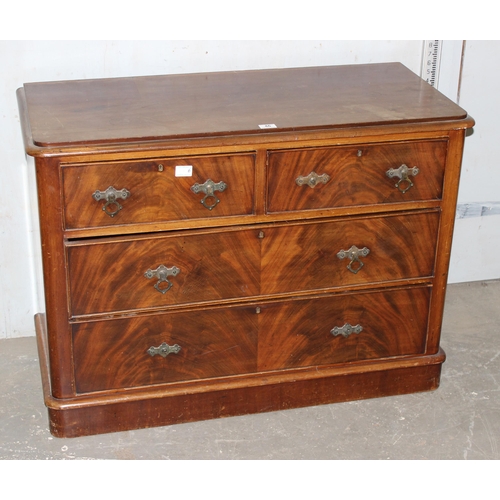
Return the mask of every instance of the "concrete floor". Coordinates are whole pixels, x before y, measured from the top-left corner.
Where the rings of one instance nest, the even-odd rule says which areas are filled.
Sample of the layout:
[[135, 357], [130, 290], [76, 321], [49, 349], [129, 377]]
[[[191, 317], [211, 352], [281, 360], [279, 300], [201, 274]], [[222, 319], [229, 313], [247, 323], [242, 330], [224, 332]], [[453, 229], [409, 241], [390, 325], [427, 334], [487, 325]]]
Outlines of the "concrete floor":
[[174, 459], [178, 460], [251, 459], [314, 460], [383, 459], [404, 460], [408, 459], [493, 460], [500, 459], [500, 280], [453, 285], [448, 290], [442, 337], [442, 345], [447, 354], [440, 388], [434, 392], [314, 407], [103, 435], [70, 439], [52, 438], [47, 428], [47, 414], [43, 403], [35, 339], [31, 338], [0, 340], [0, 459], [14, 460], [75, 459]]

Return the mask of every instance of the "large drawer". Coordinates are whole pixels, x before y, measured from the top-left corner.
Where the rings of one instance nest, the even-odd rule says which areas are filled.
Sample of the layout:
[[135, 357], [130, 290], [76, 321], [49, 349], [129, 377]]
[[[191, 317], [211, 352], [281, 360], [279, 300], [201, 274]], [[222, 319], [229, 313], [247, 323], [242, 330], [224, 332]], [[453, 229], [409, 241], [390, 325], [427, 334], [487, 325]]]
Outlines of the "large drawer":
[[294, 224], [285, 225], [266, 230], [262, 241], [261, 294], [271, 294], [304, 290], [316, 290], [349, 285], [362, 285], [379, 282], [433, 276], [434, 270], [437, 228], [439, 223], [439, 212], [411, 213], [376, 217], [348, 218], [333, 222]]
[[425, 350], [428, 310], [431, 291], [427, 286], [390, 291], [349, 294], [331, 297], [262, 305], [259, 317], [259, 354], [258, 369], [264, 371], [268, 370], [342, 363], [397, 356], [424, 354]]
[[231, 375], [256, 371], [257, 349], [257, 315], [253, 306], [233, 309], [206, 310], [187, 313], [173, 313], [134, 318], [93, 322], [73, 325], [73, 345], [76, 388], [79, 393], [140, 386], [179, 381]]
[[87, 228], [126, 224], [149, 223], [253, 214], [254, 210], [254, 184], [255, 154], [219, 155], [178, 158], [162, 158], [148, 160], [78, 164], [67, 164], [62, 167], [65, 229]]
[[217, 301], [286, 293], [319, 290], [350, 285], [363, 285], [384, 281], [429, 277], [434, 273], [436, 238], [439, 216], [437, 211], [372, 217], [349, 218], [333, 221], [256, 226], [245, 230], [236, 229], [221, 231], [215, 230], [169, 233], [153, 236], [135, 236], [66, 243], [69, 274], [70, 312], [72, 316], [156, 308], [208, 301]]
[[409, 142], [271, 151], [268, 156], [268, 195], [267, 212], [299, 211], [339, 207], [441, 199], [445, 160], [447, 151], [447, 140], [434, 140], [419, 142]]
[[78, 393], [111, 390], [165, 383], [247, 374], [282, 369], [334, 364], [421, 354], [425, 351], [427, 324], [427, 311], [431, 291], [427, 286], [386, 291], [345, 294], [306, 299], [259, 303], [251, 305], [184, 312], [174, 312], [156, 315], [81, 323], [72, 325], [75, 380]]
[[97, 313], [158, 308], [166, 306], [245, 297], [258, 295], [260, 291], [260, 243], [257, 230], [235, 231], [187, 231], [179, 233], [165, 233], [154, 236], [133, 236], [118, 238], [107, 238], [66, 244], [69, 274], [70, 309], [73, 316]]

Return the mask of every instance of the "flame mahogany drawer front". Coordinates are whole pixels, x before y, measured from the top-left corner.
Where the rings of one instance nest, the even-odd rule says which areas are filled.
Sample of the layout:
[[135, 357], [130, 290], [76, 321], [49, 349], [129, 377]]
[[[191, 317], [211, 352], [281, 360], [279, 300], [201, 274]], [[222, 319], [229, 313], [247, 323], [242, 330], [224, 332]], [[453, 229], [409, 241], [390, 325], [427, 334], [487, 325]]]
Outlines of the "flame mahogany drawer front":
[[429, 277], [433, 275], [436, 243], [435, 236], [439, 220], [438, 212], [410, 213], [380, 217], [351, 218], [340, 221], [272, 226], [261, 226], [257, 229], [221, 231], [187, 232], [177, 235], [171, 233], [147, 237], [110, 238], [89, 243], [68, 244], [68, 258], [71, 312], [74, 316], [139, 309], [160, 308], [165, 306], [294, 292], [326, 289], [345, 285], [364, 284], [403, 279]]
[[426, 313], [429, 305], [430, 289], [421, 287], [387, 292], [357, 293], [338, 296], [270, 304], [261, 307], [259, 318], [259, 347], [258, 370], [272, 370], [358, 361], [395, 356], [423, 354], [425, 349], [425, 337], [428, 319]]
[[424, 350], [430, 289], [420, 287], [412, 289], [354, 294], [262, 304], [249, 306], [157, 315], [138, 318], [73, 324], [73, 343], [75, 350], [75, 371], [76, 389], [80, 393], [202, 379], [299, 367], [333, 364], [397, 356], [422, 354]]
[[254, 210], [254, 187], [255, 155], [250, 154], [218, 155], [184, 158], [163, 158], [151, 160], [93, 163], [89, 164], [67, 164], [62, 169], [64, 201], [65, 227], [69, 229], [98, 227], [138, 223], [148, 223], [252, 214]]
[[186, 380], [201, 379], [256, 372], [257, 368], [257, 315], [254, 307], [241, 307], [233, 309], [219, 309], [148, 316], [139, 318], [92, 322], [72, 325], [73, 336], [76, 389], [79, 393], [141, 386]]
[[270, 151], [268, 159], [268, 212], [294, 211], [348, 206], [391, 203], [410, 201], [440, 199], [442, 196], [444, 168], [448, 144], [443, 140], [438, 141], [410, 142], [332, 147], [286, 151]]
[[17, 90], [26, 152], [34, 158], [40, 224], [45, 304], [35, 321], [50, 430], [55, 436], [70, 437], [437, 389], [445, 356], [439, 345], [465, 131], [475, 124], [466, 112], [398, 63], [34, 83]]

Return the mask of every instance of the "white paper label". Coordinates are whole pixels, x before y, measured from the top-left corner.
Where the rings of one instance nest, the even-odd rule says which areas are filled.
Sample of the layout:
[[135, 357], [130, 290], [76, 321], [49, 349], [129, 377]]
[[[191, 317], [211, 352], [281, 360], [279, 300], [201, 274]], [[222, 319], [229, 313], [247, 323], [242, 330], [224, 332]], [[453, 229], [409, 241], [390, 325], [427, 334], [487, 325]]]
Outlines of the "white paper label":
[[175, 168], [175, 176], [178, 177], [191, 177], [193, 169], [192, 165], [177, 165]]
[[278, 127], [274, 124], [263, 124], [259, 125], [259, 128], [262, 129], [267, 129], [276, 128]]

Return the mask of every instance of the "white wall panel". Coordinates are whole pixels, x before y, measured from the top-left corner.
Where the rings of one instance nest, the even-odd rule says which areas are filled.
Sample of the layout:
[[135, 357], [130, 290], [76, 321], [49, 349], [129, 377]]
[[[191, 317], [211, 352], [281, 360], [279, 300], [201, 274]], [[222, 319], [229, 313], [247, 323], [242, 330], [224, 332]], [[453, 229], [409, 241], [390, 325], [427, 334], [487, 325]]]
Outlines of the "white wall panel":
[[476, 120], [476, 124], [470, 136], [466, 138], [460, 185], [458, 218], [456, 223], [449, 278], [451, 283], [494, 279], [500, 278], [500, 265], [496, 249], [500, 247], [500, 217], [497, 212], [500, 201], [500, 147], [498, 117], [500, 106], [500, 41], [467, 41], [465, 45], [459, 103]]

